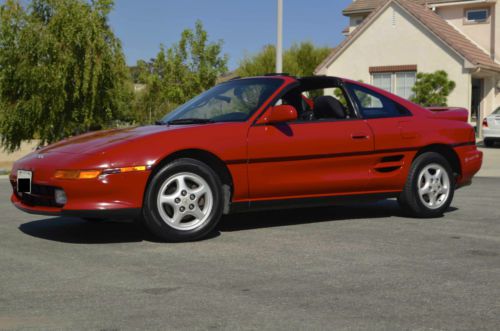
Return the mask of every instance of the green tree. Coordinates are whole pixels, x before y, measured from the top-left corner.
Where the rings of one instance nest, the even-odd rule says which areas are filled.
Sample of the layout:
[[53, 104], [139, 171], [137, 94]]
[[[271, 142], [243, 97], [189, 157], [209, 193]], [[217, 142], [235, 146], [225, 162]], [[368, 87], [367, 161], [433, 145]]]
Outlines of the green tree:
[[414, 95], [410, 100], [425, 107], [436, 106], [447, 106], [447, 98], [454, 89], [456, 85], [455, 82], [448, 79], [448, 75], [444, 70], [440, 70], [433, 73], [418, 73], [417, 76], [416, 82], [413, 88]]
[[208, 42], [208, 34], [204, 29], [201, 21], [197, 21], [194, 30], [186, 29], [182, 32], [180, 41], [167, 48], [162, 44], [156, 57], [149, 63], [141, 62], [137, 63], [138, 81], [147, 85], [146, 91], [136, 94], [135, 108], [136, 121], [140, 123], [147, 123], [159, 118], [177, 106], [184, 103], [198, 94], [215, 85], [219, 76], [227, 71], [227, 55], [222, 55], [222, 41]]
[[[285, 50], [283, 57], [283, 71], [296, 76], [308, 76], [313, 75], [315, 68], [327, 57], [331, 50], [327, 47], [317, 47], [310, 42], [294, 43], [289, 49]], [[275, 71], [275, 60], [276, 50], [274, 45], [265, 45], [261, 52], [251, 56], [247, 55], [240, 63], [237, 73], [240, 76], [252, 76], [261, 75]]]
[[113, 0], [32, 0], [25, 9], [18, 0], [7, 0], [0, 8], [0, 115], [1, 144], [9, 151], [17, 149], [22, 141], [39, 137], [42, 143], [52, 142], [73, 134], [112, 125], [113, 121], [124, 117], [127, 113], [131, 96], [129, 78], [120, 42], [114, 35], [108, 24], [108, 15], [113, 7]]

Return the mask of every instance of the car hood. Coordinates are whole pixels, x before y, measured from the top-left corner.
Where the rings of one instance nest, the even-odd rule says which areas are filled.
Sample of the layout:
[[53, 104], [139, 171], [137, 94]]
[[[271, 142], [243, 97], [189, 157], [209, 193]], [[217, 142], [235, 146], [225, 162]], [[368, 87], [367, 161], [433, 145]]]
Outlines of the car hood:
[[123, 128], [99, 131], [85, 134], [65, 139], [61, 141], [40, 149], [37, 153], [40, 154], [56, 152], [56, 153], [79, 154], [101, 154], [111, 147], [136, 139], [143, 137], [162, 133], [168, 131], [177, 130], [183, 127], [186, 128], [186, 126], [175, 126], [158, 125], [154, 126], [150, 126]]

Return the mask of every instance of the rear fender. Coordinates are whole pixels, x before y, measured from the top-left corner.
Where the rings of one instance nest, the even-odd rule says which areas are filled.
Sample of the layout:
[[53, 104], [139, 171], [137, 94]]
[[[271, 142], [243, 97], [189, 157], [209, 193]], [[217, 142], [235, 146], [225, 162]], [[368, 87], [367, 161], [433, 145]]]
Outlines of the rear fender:
[[468, 122], [468, 115], [469, 113], [467, 109], [458, 107], [428, 107], [430, 108], [426, 108], [431, 111], [431, 116], [432, 118], [441, 119], [454, 120], [464, 122]]

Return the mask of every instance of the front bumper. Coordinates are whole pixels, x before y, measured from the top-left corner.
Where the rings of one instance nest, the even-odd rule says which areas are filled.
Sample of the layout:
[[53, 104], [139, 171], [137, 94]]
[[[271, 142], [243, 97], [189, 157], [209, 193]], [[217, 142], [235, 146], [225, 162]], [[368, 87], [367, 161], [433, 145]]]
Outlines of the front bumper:
[[134, 219], [141, 216], [141, 208], [115, 209], [85, 210], [71, 210], [60, 208], [37, 206], [31, 206], [24, 203], [14, 194], [11, 197], [11, 201], [15, 207], [24, 212], [31, 214], [51, 216], [62, 216], [86, 218], [111, 219]]
[[[143, 201], [143, 197], [150, 171], [103, 175], [96, 179], [82, 180], [61, 180], [50, 178], [46, 178], [39, 173], [37, 169], [33, 169], [33, 187], [38, 188], [31, 194], [22, 194], [17, 192], [15, 170], [10, 178], [13, 190], [11, 201], [17, 209], [33, 214], [57, 216], [68, 216], [98, 218], [134, 218], [140, 215]], [[67, 203], [62, 206], [55, 203], [53, 192], [56, 187], [64, 190], [67, 196]]]

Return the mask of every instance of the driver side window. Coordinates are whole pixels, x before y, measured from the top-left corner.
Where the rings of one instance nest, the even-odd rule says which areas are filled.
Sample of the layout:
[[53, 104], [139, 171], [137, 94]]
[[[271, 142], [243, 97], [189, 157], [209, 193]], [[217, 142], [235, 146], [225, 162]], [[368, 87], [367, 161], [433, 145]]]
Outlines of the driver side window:
[[285, 104], [294, 106], [298, 113], [298, 121], [314, 121], [337, 120], [343, 120], [355, 117], [354, 111], [348, 102], [346, 93], [342, 88], [338, 87], [312, 88], [305, 88], [301, 86], [289, 92], [282, 98], [277, 101], [275, 105]]

